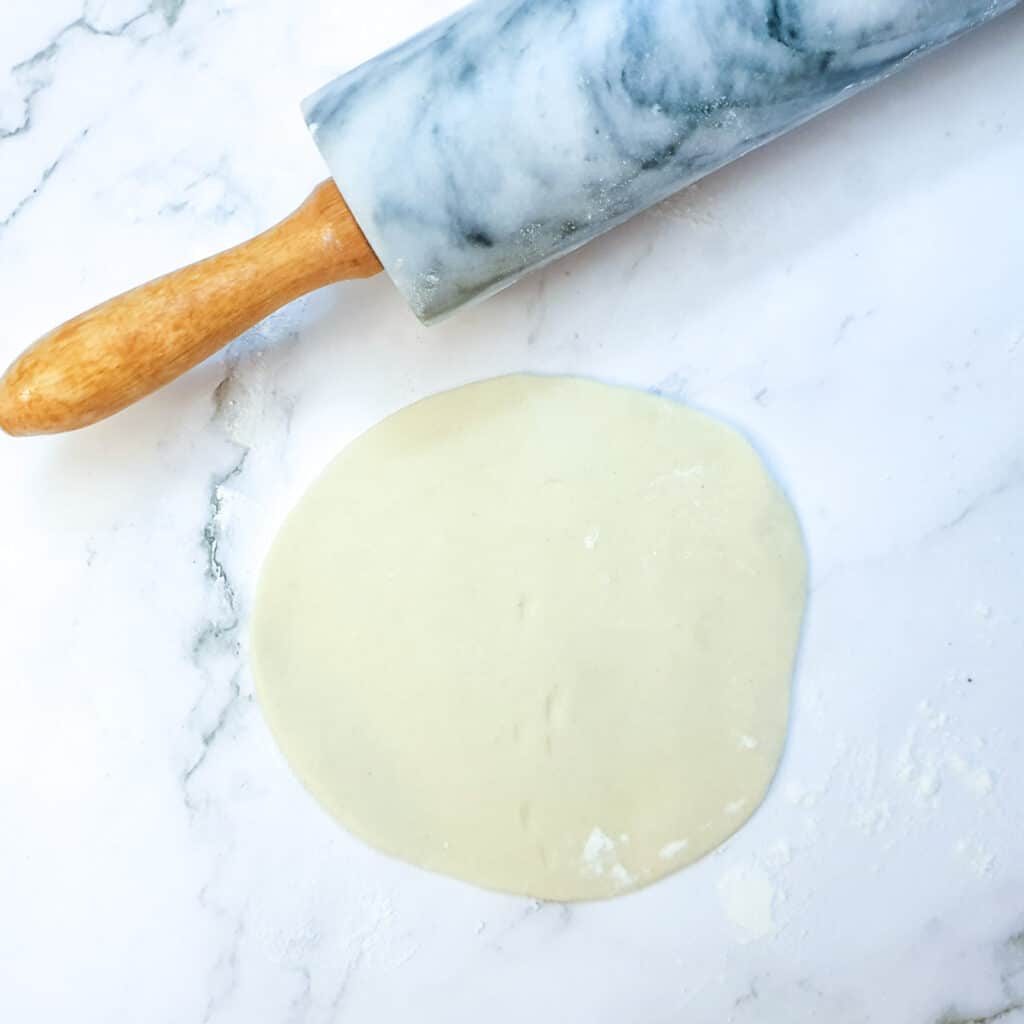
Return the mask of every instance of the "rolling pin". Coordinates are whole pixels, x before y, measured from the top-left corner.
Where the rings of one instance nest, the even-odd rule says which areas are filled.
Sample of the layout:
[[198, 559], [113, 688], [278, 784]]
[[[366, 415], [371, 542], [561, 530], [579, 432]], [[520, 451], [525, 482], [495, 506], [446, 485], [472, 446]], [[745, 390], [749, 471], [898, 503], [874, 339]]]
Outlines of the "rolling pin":
[[250, 242], [128, 292], [60, 326], [25, 352], [0, 379], [0, 427], [16, 436], [79, 429], [112, 415], [177, 378], [279, 307], [315, 289], [386, 270], [419, 319], [430, 324], [495, 292], [897, 70], [915, 58], [1016, 5], [1016, 0], [584, 0], [482, 0], [327, 85], [303, 104], [305, 117], [332, 175], [293, 216]]

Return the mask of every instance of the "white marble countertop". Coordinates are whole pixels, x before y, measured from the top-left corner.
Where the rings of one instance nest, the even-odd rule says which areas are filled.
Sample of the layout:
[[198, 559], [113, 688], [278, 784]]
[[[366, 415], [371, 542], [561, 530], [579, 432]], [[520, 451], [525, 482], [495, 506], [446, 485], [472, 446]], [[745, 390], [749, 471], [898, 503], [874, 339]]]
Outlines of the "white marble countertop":
[[[0, 1018], [36, 1022], [522, 1022], [904, 1022], [1024, 1021], [1024, 303], [1024, 98], [1022, 9], [482, 306], [430, 331], [418, 325], [385, 279], [336, 287], [289, 308], [154, 399], [102, 426], [65, 438], [0, 442], [0, 624], [4, 712], [0, 720]], [[333, 453], [383, 415], [423, 395], [481, 377], [516, 370], [580, 373], [673, 394], [741, 424], [769, 456], [802, 515], [813, 560], [813, 589], [786, 761], [764, 809], [718, 854], [654, 888], [612, 903], [567, 908], [496, 896], [386, 860], [334, 826], [288, 773], [253, 700], [245, 642], [255, 573], [282, 515]], [[455, 7], [455, 0], [404, 0], [376, 8], [297, 0], [7, 0], [0, 19], [0, 362], [50, 326], [122, 288], [240, 240], [287, 212], [324, 173], [296, 103], [330, 76]]]

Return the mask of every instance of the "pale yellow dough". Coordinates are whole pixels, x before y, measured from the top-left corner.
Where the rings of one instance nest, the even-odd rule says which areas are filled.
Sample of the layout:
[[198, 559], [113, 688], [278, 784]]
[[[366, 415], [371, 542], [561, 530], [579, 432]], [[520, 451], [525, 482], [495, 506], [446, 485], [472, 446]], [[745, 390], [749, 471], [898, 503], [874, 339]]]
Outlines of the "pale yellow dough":
[[308, 492], [283, 526], [264, 568], [254, 614], [252, 649], [259, 698], [274, 735], [301, 781], [339, 821], [377, 848], [418, 865], [486, 887], [560, 901], [609, 897], [646, 884], [702, 857], [736, 831], [760, 804], [778, 764], [786, 731], [791, 677], [805, 603], [806, 565], [801, 533], [792, 509], [749, 444], [733, 429], [664, 398], [579, 380], [512, 375], [438, 395], [397, 413], [348, 446]]

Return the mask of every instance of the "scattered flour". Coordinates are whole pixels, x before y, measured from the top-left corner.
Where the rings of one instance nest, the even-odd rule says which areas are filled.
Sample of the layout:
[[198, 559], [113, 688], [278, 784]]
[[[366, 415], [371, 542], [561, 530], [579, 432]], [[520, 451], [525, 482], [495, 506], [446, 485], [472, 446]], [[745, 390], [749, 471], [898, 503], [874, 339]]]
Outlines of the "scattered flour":
[[215, 395], [216, 415], [228, 439], [241, 448], [252, 448], [257, 446], [267, 433], [267, 417], [268, 407], [271, 403], [272, 381], [263, 353], [256, 352], [242, 357], [229, 358], [227, 375], [218, 387]]
[[[620, 862], [618, 854], [616, 841], [601, 829], [595, 826], [584, 845], [582, 855], [582, 870], [587, 877], [599, 877], [608, 874], [622, 887], [630, 885], [634, 880], [632, 876]], [[628, 842], [630, 838], [626, 835], [621, 836], [622, 842]]]
[[756, 865], [734, 867], [719, 878], [718, 885], [719, 898], [725, 914], [740, 933], [739, 941], [744, 944], [764, 938], [776, 930], [774, 910], [778, 894], [770, 878]]
[[985, 768], [974, 767], [959, 754], [954, 753], [947, 758], [947, 764], [949, 768], [972, 794], [980, 799], [991, 795], [995, 787], [994, 778], [991, 772]]
[[928, 726], [932, 731], [936, 731], [945, 727], [948, 723], [948, 714], [944, 711], [937, 711], [928, 700], [922, 700], [918, 707], [919, 712], [926, 722]]
[[972, 838], [961, 838], [955, 845], [954, 849], [957, 856], [968, 868], [973, 874], [980, 878], [991, 874], [995, 859], [994, 855], [980, 842]]
[[585, 869], [591, 875], [602, 875], [616, 859], [616, 848], [615, 841], [599, 828], [594, 827], [583, 848], [583, 860]]
[[683, 839], [671, 842], [662, 847], [658, 854], [660, 858], [666, 860], [671, 860], [686, 849], [690, 843], [687, 839]]
[[879, 801], [872, 803], [862, 804], [855, 808], [851, 821], [864, 835], [869, 836], [879, 835], [889, 826], [892, 815], [891, 807], [888, 801]]
[[919, 794], [922, 798], [927, 799], [934, 797], [938, 794], [942, 786], [942, 782], [941, 778], [936, 771], [929, 768], [921, 772], [917, 780], [917, 789]]
[[620, 864], [616, 862], [611, 869], [611, 876], [618, 882], [620, 886], [625, 887], [631, 884], [633, 879], [629, 872]]
[[[967, 793], [980, 801], [990, 796], [995, 788], [995, 779], [988, 769], [973, 763], [960, 750], [954, 749], [953, 744], [960, 742], [949, 729], [949, 717], [946, 712], [935, 709], [929, 701], [924, 700], [917, 707], [926, 729], [923, 735], [919, 725], [911, 725], [898, 753], [895, 770], [897, 778], [908, 785], [921, 803], [936, 807], [938, 796], [947, 778], [952, 776]], [[977, 753], [984, 749], [984, 741], [976, 736], [970, 746], [971, 752]]]
[[805, 786], [797, 782], [792, 782], [787, 785], [784, 792], [785, 797], [789, 802], [806, 808], [813, 807], [818, 801], [820, 792]]

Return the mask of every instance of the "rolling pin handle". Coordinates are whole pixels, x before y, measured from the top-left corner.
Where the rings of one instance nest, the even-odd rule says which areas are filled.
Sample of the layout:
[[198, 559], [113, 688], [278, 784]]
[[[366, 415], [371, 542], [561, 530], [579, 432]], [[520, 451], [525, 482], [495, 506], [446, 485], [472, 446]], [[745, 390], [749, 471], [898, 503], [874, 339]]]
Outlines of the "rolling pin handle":
[[14, 436], [58, 433], [82, 428], [110, 417], [176, 379], [274, 311], [305, 294], [338, 281], [373, 276], [383, 269], [332, 180], [321, 183], [298, 210], [273, 228], [242, 245], [127, 292], [65, 323], [40, 339], [13, 363], [0, 381], [0, 428]]

